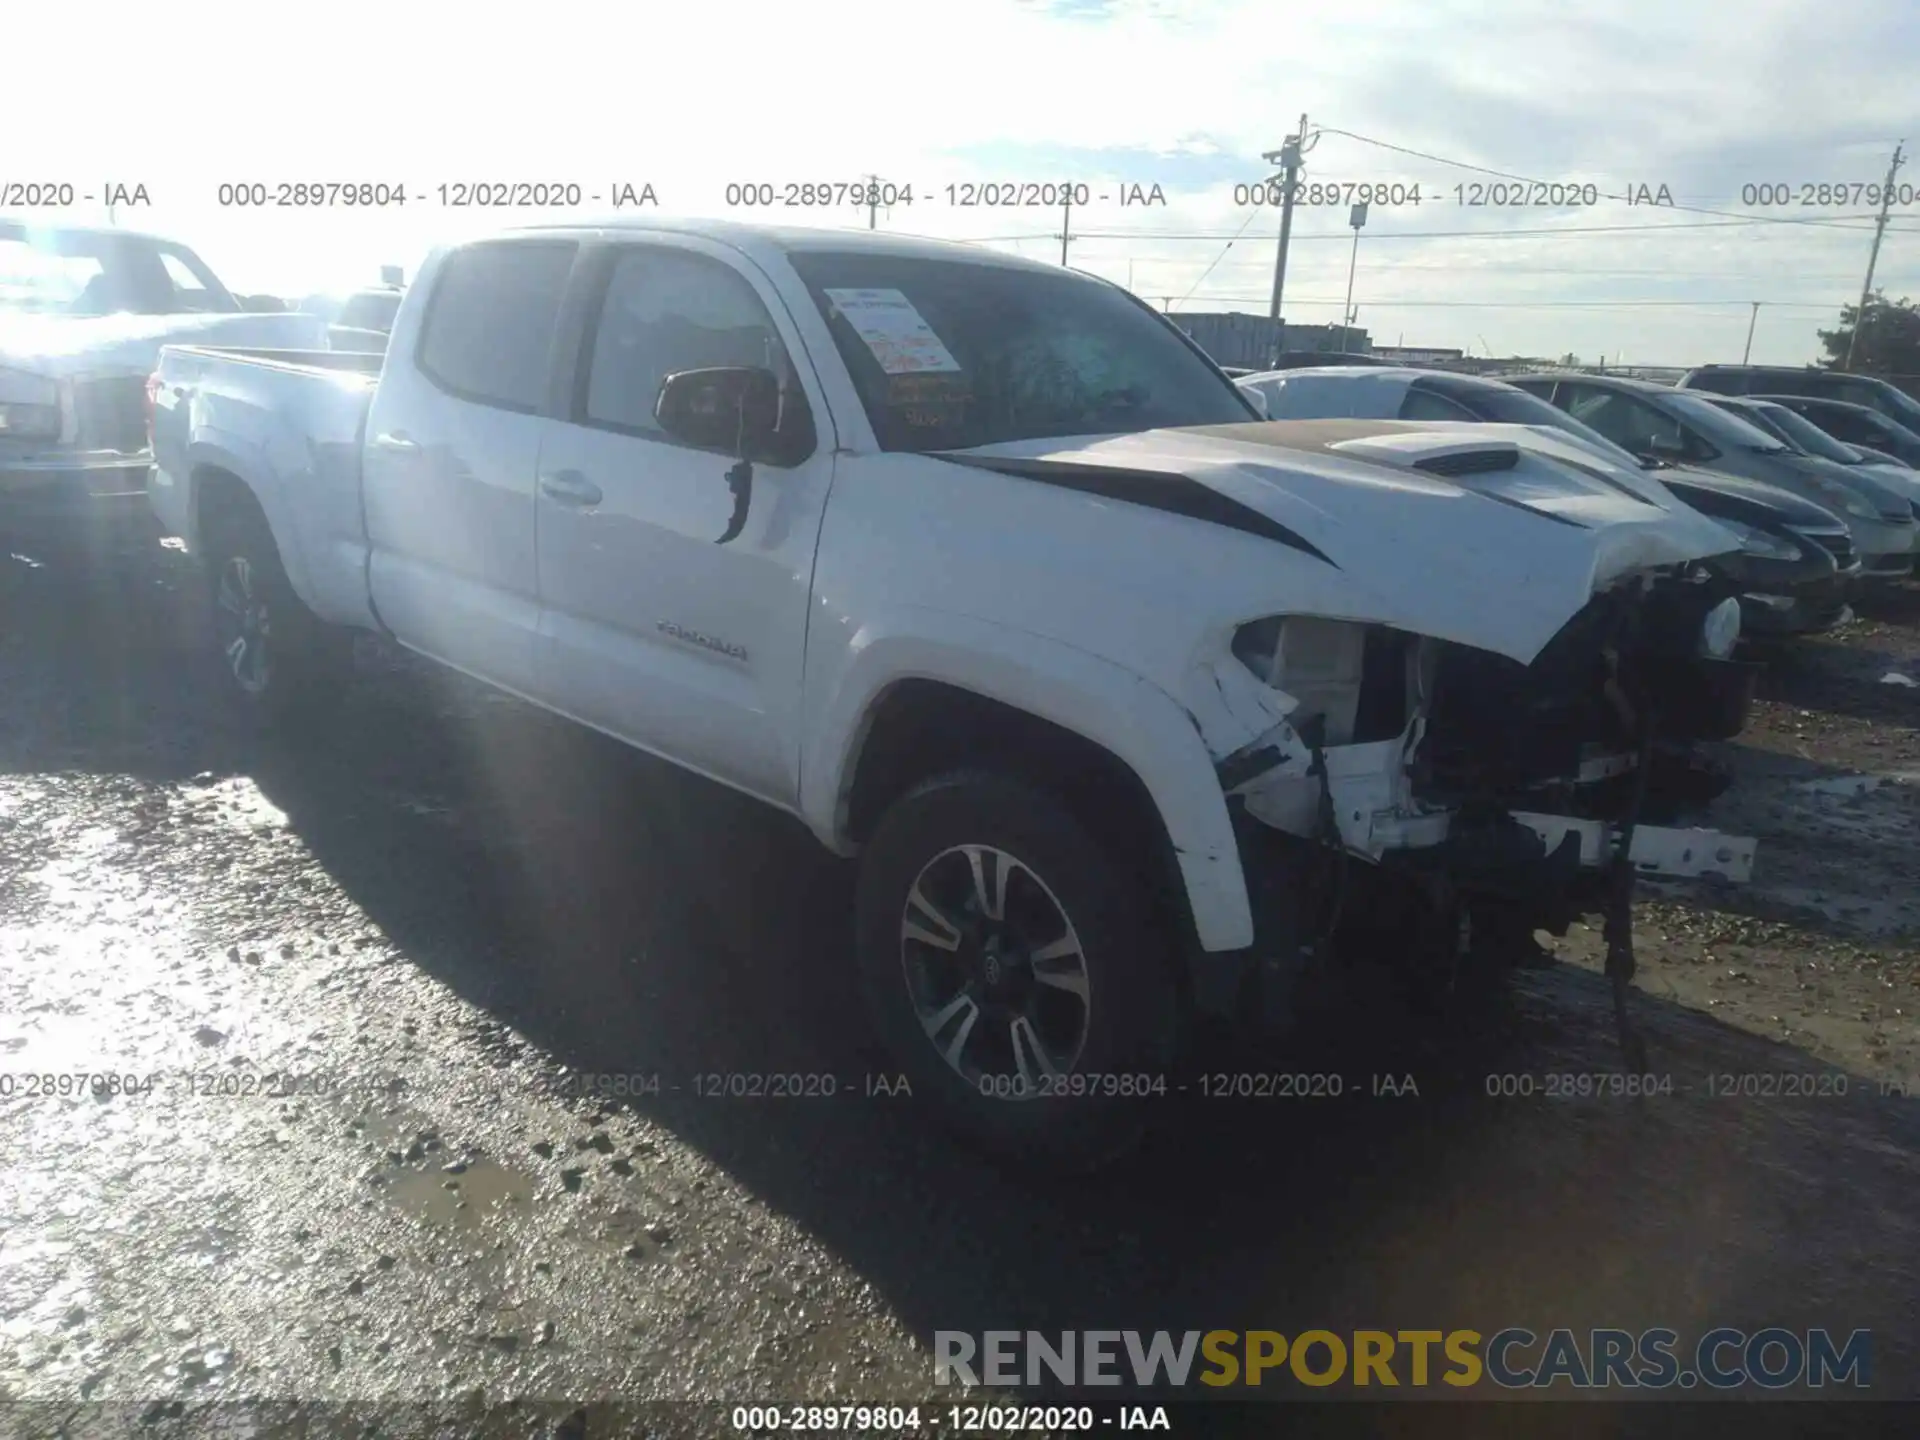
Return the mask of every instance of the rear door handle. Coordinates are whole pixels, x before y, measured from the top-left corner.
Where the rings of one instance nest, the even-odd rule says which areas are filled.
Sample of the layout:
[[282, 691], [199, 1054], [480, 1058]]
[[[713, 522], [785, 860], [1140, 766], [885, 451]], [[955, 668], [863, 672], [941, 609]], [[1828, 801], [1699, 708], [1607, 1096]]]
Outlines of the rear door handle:
[[539, 483], [542, 493], [559, 503], [582, 508], [598, 505], [603, 497], [602, 490], [578, 470], [563, 470], [542, 476]]

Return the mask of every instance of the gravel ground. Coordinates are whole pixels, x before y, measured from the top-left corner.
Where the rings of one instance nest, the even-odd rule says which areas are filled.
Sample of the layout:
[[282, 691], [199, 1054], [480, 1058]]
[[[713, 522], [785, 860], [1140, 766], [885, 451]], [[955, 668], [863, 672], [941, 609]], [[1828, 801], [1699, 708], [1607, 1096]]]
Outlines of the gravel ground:
[[[1910, 590], [1776, 666], [1713, 823], [1761, 836], [1757, 881], [1747, 889], [1675, 888], [1642, 898], [1639, 1018], [1673, 1093], [1652, 1098], [1487, 1098], [1487, 1076], [1613, 1072], [1618, 1062], [1594, 933], [1577, 929], [1499, 1005], [1452, 1026], [1416, 1019], [1361, 983], [1340, 1017], [1264, 1063], [1346, 1077], [1342, 1098], [1295, 1102], [1178, 1101], [1178, 1121], [1136, 1162], [1095, 1182], [1031, 1184], [998, 1171], [936, 1135], [863, 1041], [845, 964], [850, 877], [787, 818], [528, 709], [367, 646], [360, 681], [324, 735], [293, 745], [239, 735], [207, 699], [197, 591], [181, 556], [142, 542], [90, 561], [20, 542], [0, 547], [0, 1072], [16, 1077], [0, 1106], [0, 1400], [585, 1398], [874, 1401], [930, 1398], [935, 1330], [1427, 1328], [1813, 1326], [1874, 1331], [1874, 1394], [1920, 1398], [1920, 1110], [1893, 1087], [1919, 1083], [1920, 693], [1879, 678], [1920, 674], [1920, 593]], [[30, 1095], [24, 1076], [46, 1073], [160, 1076], [141, 1094]], [[831, 1098], [731, 1098], [730, 1075], [831, 1076]], [[1817, 1095], [1720, 1094], [1728, 1077], [1819, 1076]], [[1372, 1075], [1413, 1076], [1418, 1096], [1373, 1097]]]

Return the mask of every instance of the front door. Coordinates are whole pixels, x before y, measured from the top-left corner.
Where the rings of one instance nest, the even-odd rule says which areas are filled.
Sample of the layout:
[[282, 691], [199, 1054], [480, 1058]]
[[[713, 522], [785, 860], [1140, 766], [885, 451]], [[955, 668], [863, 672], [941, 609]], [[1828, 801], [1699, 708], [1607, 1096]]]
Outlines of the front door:
[[[813, 560], [832, 474], [833, 433], [817, 385], [781, 301], [761, 273], [728, 249], [690, 236], [613, 246], [601, 257], [601, 295], [585, 330], [568, 418], [548, 422], [540, 448], [536, 484], [544, 694], [581, 719], [780, 805], [797, 803], [799, 711]], [[755, 462], [747, 485], [734, 456], [683, 444], [660, 429], [653, 415], [661, 381], [675, 372], [716, 366], [762, 366], [774, 370], [783, 385], [783, 426], [818, 427], [812, 454], [789, 468]]]

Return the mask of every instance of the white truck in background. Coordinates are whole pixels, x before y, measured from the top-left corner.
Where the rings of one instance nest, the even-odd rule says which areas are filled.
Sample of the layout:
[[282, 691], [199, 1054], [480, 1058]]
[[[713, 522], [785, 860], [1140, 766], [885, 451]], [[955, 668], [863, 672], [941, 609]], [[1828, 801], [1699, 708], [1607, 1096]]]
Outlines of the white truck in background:
[[880, 1035], [919, 1093], [1000, 1153], [1048, 1163], [1097, 1161], [1124, 1148], [1149, 1121], [1195, 1014], [1276, 1014], [1337, 910], [1397, 925], [1406, 965], [1446, 969], [1462, 948], [1508, 960], [1583, 909], [1621, 918], [1633, 874], [1746, 876], [1752, 841], [1647, 824], [1654, 755], [1739, 729], [1752, 677], [1731, 659], [1739, 611], [1694, 562], [1739, 543], [1646, 477], [1628, 489], [1511, 443], [1399, 422], [1266, 423], [1193, 343], [1118, 286], [977, 248], [874, 234], [655, 221], [522, 229], [436, 252], [406, 292], [384, 358], [166, 348], [153, 379], [154, 513], [206, 565], [225, 679], [236, 702], [268, 718], [299, 719], [337, 693], [352, 631], [363, 629], [795, 814], [834, 852], [859, 859], [856, 965]]
[[131, 230], [0, 220], [0, 525], [26, 521], [81, 526], [133, 515], [144, 519], [148, 452], [145, 384], [168, 341], [297, 348], [326, 345], [324, 322], [308, 316], [249, 312], [189, 247]]

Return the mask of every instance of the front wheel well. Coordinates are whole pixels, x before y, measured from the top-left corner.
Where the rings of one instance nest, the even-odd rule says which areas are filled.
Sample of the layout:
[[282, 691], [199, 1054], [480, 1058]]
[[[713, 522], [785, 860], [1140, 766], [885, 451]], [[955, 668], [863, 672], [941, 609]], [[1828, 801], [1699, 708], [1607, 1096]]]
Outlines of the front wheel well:
[[1075, 731], [1001, 701], [938, 680], [914, 679], [895, 682], [872, 708], [845, 801], [845, 828], [849, 839], [864, 844], [892, 803], [922, 781], [955, 771], [984, 770], [1010, 775], [1060, 798], [1116, 860], [1145, 884], [1182, 937], [1194, 935], [1192, 916], [1173, 846], [1146, 784], [1129, 765], [1100, 744]]

